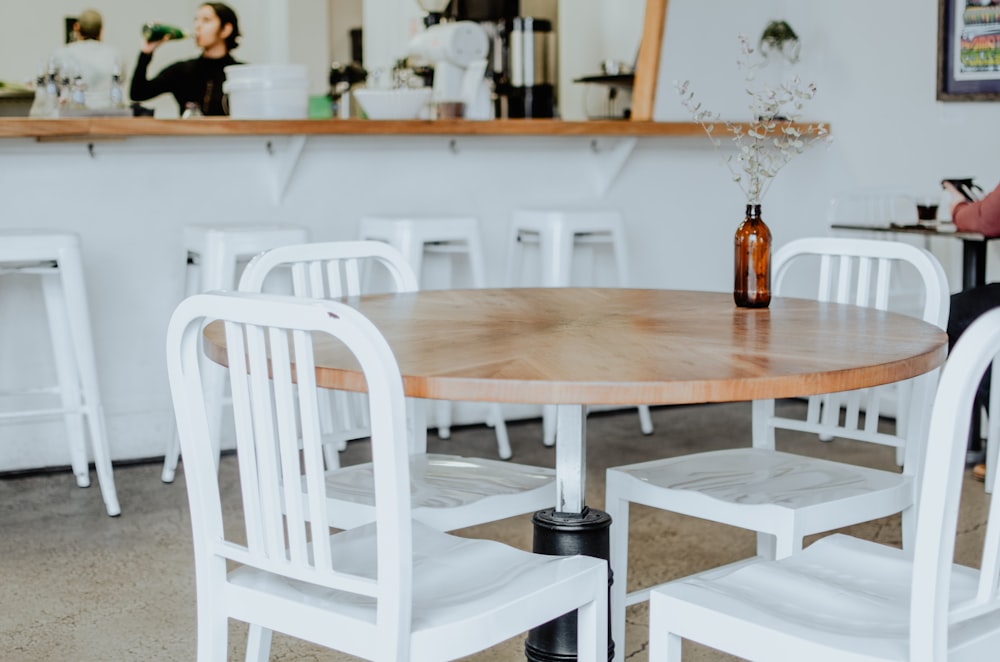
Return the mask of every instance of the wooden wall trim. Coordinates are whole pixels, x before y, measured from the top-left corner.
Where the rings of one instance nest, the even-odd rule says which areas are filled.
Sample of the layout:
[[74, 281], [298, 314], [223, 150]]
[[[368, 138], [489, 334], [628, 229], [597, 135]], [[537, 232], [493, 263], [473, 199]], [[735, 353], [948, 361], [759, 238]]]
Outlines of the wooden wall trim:
[[662, 42], [665, 26], [668, 0], [647, 0], [641, 42], [635, 70], [631, 119], [637, 121], [647, 121], [652, 120], [662, 48]]

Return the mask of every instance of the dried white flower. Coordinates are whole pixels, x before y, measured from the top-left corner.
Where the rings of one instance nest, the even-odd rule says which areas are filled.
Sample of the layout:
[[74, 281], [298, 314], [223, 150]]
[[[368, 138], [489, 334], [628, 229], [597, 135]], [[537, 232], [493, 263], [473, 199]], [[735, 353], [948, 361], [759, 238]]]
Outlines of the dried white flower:
[[766, 86], [756, 89], [749, 86], [764, 61], [753, 56], [755, 52], [746, 36], [740, 34], [739, 39], [741, 54], [736, 66], [744, 73], [744, 79], [748, 84], [746, 92], [749, 98], [750, 122], [744, 124], [721, 120], [720, 116], [703, 108], [701, 103], [695, 100], [689, 81], [675, 83], [682, 105], [702, 127], [715, 147], [721, 147], [721, 141], [713, 135], [716, 123], [724, 123], [737, 150], [725, 160], [734, 180], [745, 194], [748, 204], [759, 204], [774, 177], [791, 158], [819, 140], [831, 140], [826, 126], [821, 124], [798, 126], [804, 102], [812, 99], [817, 91], [813, 83], [803, 84], [797, 76], [783, 82], [775, 89]]

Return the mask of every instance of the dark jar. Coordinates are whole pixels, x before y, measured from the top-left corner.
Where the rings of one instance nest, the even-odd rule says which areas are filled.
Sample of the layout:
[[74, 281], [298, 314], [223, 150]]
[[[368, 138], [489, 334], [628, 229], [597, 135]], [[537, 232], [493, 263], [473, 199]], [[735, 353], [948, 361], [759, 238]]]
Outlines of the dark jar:
[[734, 246], [735, 250], [734, 259], [734, 299], [737, 307], [754, 308], [763, 308], [768, 307], [771, 297], [770, 289], [771, 285], [771, 232], [761, 217], [761, 205], [747, 204], [745, 218], [735, 233]]

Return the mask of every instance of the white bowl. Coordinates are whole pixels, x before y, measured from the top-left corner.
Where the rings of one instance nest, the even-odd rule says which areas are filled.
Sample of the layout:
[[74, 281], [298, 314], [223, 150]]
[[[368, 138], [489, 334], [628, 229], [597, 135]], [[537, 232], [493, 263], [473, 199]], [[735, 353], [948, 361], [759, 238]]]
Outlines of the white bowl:
[[414, 119], [419, 119], [421, 111], [430, 101], [432, 89], [428, 87], [418, 88], [379, 89], [360, 88], [351, 90], [368, 119], [380, 119], [384, 120], [395, 119], [403, 120]]

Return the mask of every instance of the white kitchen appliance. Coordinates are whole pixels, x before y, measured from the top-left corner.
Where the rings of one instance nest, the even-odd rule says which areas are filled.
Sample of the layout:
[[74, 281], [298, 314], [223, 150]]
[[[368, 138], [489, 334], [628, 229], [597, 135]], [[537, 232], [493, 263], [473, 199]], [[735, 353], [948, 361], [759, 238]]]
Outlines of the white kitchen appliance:
[[489, 50], [489, 40], [485, 30], [477, 23], [472, 21], [442, 22], [429, 26], [413, 38], [407, 48], [407, 54], [411, 62], [433, 67], [434, 71], [432, 102], [440, 107], [446, 104], [464, 104], [463, 118], [485, 120], [494, 117], [489, 83], [485, 75]]

